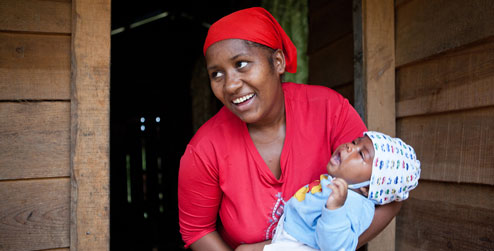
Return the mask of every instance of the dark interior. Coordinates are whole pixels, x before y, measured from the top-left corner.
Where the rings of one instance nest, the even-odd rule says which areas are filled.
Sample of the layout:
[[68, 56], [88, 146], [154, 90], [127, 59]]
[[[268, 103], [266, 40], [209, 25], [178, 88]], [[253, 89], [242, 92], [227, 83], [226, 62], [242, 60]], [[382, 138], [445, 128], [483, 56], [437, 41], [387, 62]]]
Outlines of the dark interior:
[[[192, 112], [190, 85], [194, 64], [202, 58], [202, 45], [206, 35], [208, 26], [221, 17], [236, 10], [253, 6], [259, 6], [259, 1], [243, 1], [225, 0], [189, 2], [185, 1], [112, 1], [111, 73], [110, 122], [110, 192], [110, 249], [115, 250], [184, 250], [178, 226], [177, 183], [179, 161], [187, 143], [193, 135]], [[209, 85], [206, 79], [203, 85]]]

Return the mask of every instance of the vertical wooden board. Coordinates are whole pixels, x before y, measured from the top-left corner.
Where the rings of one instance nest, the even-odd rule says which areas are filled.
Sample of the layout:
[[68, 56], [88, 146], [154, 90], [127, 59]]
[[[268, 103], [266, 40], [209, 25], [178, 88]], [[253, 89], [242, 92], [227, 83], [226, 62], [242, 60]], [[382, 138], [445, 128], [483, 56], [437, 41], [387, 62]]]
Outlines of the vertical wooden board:
[[347, 34], [347, 35], [313, 54], [309, 54], [309, 68], [310, 72], [309, 77], [309, 81], [311, 84], [324, 85], [329, 87], [333, 87], [353, 81], [353, 34]]
[[494, 185], [494, 154], [492, 150], [494, 146], [494, 107], [451, 113], [405, 118], [397, 120], [397, 135], [415, 148], [418, 158], [421, 162], [422, 170], [421, 177], [425, 179], [442, 181], [465, 182]]
[[309, 1], [309, 38], [308, 53], [312, 54], [323, 48], [328, 46], [332, 42], [337, 40], [352, 33], [352, 2], [347, 0], [318, 1]]
[[397, 8], [396, 19], [396, 65], [400, 66], [461, 46], [489, 37], [494, 35], [494, 1], [488, 0], [477, 0], [473, 1], [455, 0], [413, 0]]
[[410, 198], [406, 200], [397, 218], [397, 250], [494, 250], [494, 230], [493, 226], [494, 218], [494, 186], [434, 182], [422, 180], [417, 188], [410, 193]]
[[26, 102], [18, 103], [0, 102], [0, 180], [11, 179], [70, 176], [70, 163], [69, 159], [70, 155], [69, 146], [70, 136], [69, 132], [70, 126], [70, 104], [67, 102]]
[[70, 36], [64, 35], [51, 35], [29, 34], [0, 32], [0, 99], [6, 100], [29, 99], [62, 99], [66, 100], [70, 99]]
[[36, 250], [68, 247], [70, 242], [69, 237], [69, 226], [70, 186], [70, 182], [68, 178], [61, 178], [57, 179], [28, 180], [22, 181], [0, 181], [0, 207], [0, 250]]
[[74, 0], [73, 5], [72, 70], [71, 111], [71, 186], [71, 250], [109, 250], [109, 130], [109, 78], [110, 56], [110, 0]]
[[[365, 90], [365, 93], [355, 93], [356, 101], [363, 97], [365, 101], [364, 111], [359, 114], [364, 114], [366, 124], [369, 129], [383, 132], [393, 136], [395, 133], [395, 74], [394, 29], [394, 0], [370, 0], [361, 2], [362, 20], [362, 55], [363, 67], [362, 71], [356, 70], [356, 72], [362, 72], [362, 81], [356, 79], [355, 84], [355, 91]], [[368, 243], [367, 250], [395, 250], [395, 221], [392, 221], [381, 233]], [[360, 58], [357, 54], [355, 58]]]
[[429, 60], [403, 67], [397, 70], [397, 117], [401, 117], [431, 113], [473, 108], [494, 105], [494, 90], [493, 86], [494, 80], [494, 37], [467, 47], [440, 55]]
[[43, 32], [56, 33], [71, 33], [71, 0], [2, 0], [0, 3], [0, 30], [9, 31]]

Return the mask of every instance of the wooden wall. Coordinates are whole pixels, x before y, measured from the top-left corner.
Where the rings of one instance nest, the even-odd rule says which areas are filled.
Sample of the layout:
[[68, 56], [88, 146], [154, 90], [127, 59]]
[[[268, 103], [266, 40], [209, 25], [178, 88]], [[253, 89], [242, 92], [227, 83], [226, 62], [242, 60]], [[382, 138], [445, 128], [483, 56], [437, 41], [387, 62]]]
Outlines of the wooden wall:
[[[110, 25], [109, 0], [1, 0], [0, 5], [0, 245], [0, 250], [105, 250], [109, 245], [108, 226], [104, 220], [108, 218], [107, 187], [108, 152], [109, 48]], [[98, 23], [92, 20], [103, 20]]]
[[0, 200], [0, 250], [40, 250], [69, 247], [70, 191], [70, 133], [71, 105], [70, 100], [71, 58], [71, 0], [61, 1], [18, 0], [1, 0], [0, 5]]
[[346, 0], [309, 0], [309, 43], [308, 47], [309, 65], [309, 84], [324, 85], [336, 90], [349, 100], [353, 105], [354, 95], [353, 79], [354, 74], [353, 65], [353, 37], [352, 14], [352, 1]]
[[395, 2], [396, 64], [396, 93], [397, 135], [415, 147], [418, 157], [422, 164], [421, 180], [417, 189], [411, 193], [397, 218], [396, 250], [494, 250], [494, 242], [494, 58], [494, 2], [489, 0], [464, 1], [460, 0], [403, 0]]

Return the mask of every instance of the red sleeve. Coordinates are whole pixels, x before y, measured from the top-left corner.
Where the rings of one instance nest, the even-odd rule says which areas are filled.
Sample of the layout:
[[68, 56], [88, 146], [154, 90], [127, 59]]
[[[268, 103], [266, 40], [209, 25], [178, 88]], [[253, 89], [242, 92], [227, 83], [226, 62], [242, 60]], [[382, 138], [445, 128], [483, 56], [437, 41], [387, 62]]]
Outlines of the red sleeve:
[[367, 131], [366, 127], [362, 120], [354, 108], [349, 104], [348, 100], [340, 96], [340, 100], [339, 110], [334, 113], [333, 121], [328, 121], [329, 124], [333, 123], [331, 134], [331, 153], [340, 145], [347, 142], [350, 142], [359, 137], [363, 136], [363, 132]]
[[178, 196], [179, 218], [180, 232], [187, 248], [191, 244], [207, 234], [216, 230], [216, 221], [222, 192], [219, 186], [219, 181], [218, 171], [216, 167], [210, 163], [209, 159], [203, 156], [200, 156], [193, 146], [188, 145], [180, 163], [178, 186]]

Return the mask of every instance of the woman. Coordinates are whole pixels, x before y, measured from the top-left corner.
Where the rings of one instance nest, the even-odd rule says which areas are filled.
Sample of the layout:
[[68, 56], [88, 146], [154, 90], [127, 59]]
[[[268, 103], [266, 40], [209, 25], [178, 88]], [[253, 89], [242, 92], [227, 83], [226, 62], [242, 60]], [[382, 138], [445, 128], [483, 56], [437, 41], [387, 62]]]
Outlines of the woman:
[[[204, 46], [204, 52], [212, 89], [215, 95], [225, 106], [200, 128], [188, 145], [181, 161], [179, 176], [179, 210], [180, 230], [186, 245], [195, 250], [230, 250], [234, 248], [246, 250], [261, 250], [271, 239], [285, 203], [301, 186], [317, 178], [323, 173], [333, 150], [342, 143], [350, 141], [362, 135], [366, 128], [357, 113], [342, 96], [327, 88], [290, 83], [282, 83], [282, 76], [285, 71], [296, 72], [296, 48], [275, 19], [264, 9], [256, 7], [235, 12], [221, 19], [210, 27]], [[377, 208], [371, 227], [359, 238], [359, 247], [379, 233], [399, 211], [400, 204], [394, 203]]]

